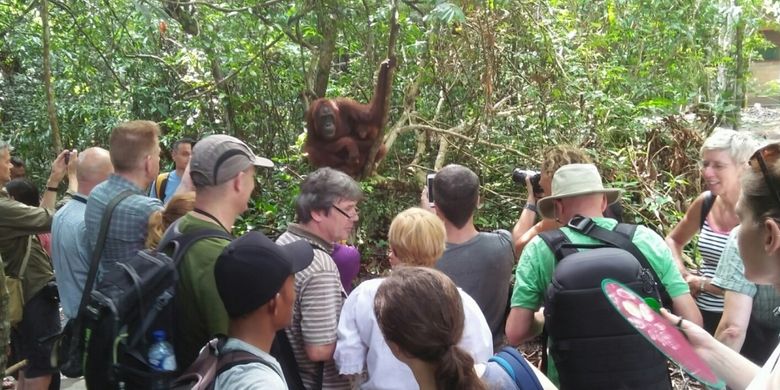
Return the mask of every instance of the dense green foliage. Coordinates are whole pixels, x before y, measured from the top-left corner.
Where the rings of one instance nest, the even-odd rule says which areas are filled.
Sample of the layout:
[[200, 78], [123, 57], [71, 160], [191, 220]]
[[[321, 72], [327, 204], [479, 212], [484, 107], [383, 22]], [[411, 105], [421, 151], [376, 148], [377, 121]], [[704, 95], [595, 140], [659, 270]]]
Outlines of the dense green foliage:
[[[735, 118], [744, 63], [761, 43], [757, 29], [776, 15], [759, 0], [737, 2], [656, 0], [436, 1], [398, 1], [399, 38], [394, 50], [398, 58], [387, 130], [392, 141], [387, 159], [379, 167], [379, 176], [363, 182], [368, 197], [362, 208], [359, 241], [365, 254], [382, 253], [386, 227], [395, 212], [417, 203], [420, 173], [443, 163], [458, 162], [476, 169], [483, 180], [483, 205], [476, 221], [482, 229], [511, 228], [521, 208], [522, 190], [508, 179], [512, 167], [538, 167], [542, 148], [562, 141], [586, 147], [612, 183], [627, 189], [625, 200], [632, 214], [663, 231], [677, 220], [684, 201], [700, 189], [695, 164], [700, 136], [723, 118]], [[328, 96], [348, 96], [363, 102], [371, 98], [373, 73], [386, 54], [394, 2], [337, 0], [275, 1], [53, 0], [49, 2], [54, 101], [64, 146], [77, 148], [106, 143], [112, 125], [127, 119], [152, 119], [163, 125], [165, 146], [182, 135], [231, 134], [246, 140], [261, 154], [274, 158], [280, 168], [261, 175], [252, 211], [244, 217], [243, 225], [277, 233], [292, 217], [291, 203], [300, 177], [310, 169], [300, 152], [306, 101], [317, 95], [324, 74]], [[0, 0], [0, 128], [39, 175], [43, 175], [54, 145], [46, 112], [46, 100], [42, 82], [42, 27], [37, 0]], [[686, 122], [678, 116], [692, 106], [700, 119]]]

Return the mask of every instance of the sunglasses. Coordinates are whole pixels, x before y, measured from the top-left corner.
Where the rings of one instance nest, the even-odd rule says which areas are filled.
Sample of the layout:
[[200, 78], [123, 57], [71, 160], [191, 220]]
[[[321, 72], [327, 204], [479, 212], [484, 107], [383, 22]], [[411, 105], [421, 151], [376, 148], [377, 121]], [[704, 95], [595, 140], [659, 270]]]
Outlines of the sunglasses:
[[749, 165], [756, 171], [761, 170], [765, 182], [769, 189], [772, 193], [776, 201], [780, 206], [780, 194], [777, 189], [780, 188], [771, 176], [768, 168], [768, 164], [775, 164], [780, 156], [780, 143], [774, 143], [765, 146], [759, 149], [753, 154], [749, 160]]

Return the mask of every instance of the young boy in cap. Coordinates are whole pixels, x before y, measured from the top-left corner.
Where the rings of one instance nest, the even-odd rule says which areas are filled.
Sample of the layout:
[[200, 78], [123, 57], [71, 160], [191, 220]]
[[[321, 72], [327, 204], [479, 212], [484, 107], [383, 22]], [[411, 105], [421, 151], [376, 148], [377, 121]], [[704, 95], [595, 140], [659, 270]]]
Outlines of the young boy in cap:
[[277, 245], [260, 232], [249, 232], [228, 245], [219, 257], [214, 267], [216, 286], [229, 317], [228, 339], [221, 351], [241, 350], [249, 352], [260, 358], [262, 362], [237, 365], [218, 375], [215, 385], [216, 389], [288, 389], [282, 371], [276, 359], [269, 354], [276, 331], [290, 325], [295, 297], [294, 274], [310, 265], [313, 258], [313, 250], [310, 244], [301, 240], [285, 245]]

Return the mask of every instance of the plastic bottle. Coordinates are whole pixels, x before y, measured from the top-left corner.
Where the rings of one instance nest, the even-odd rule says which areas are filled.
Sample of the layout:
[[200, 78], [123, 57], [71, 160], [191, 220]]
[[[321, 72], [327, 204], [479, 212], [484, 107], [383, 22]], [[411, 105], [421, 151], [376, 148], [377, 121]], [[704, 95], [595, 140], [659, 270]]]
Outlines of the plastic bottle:
[[[165, 330], [158, 330], [153, 332], [153, 336], [155, 341], [150, 347], [148, 353], [148, 362], [157, 373], [176, 371], [177, 367], [176, 363], [176, 359], [172, 345], [167, 340], [167, 336]], [[152, 389], [168, 389], [168, 382], [170, 378], [161, 375], [160, 378], [155, 380], [152, 384]]]

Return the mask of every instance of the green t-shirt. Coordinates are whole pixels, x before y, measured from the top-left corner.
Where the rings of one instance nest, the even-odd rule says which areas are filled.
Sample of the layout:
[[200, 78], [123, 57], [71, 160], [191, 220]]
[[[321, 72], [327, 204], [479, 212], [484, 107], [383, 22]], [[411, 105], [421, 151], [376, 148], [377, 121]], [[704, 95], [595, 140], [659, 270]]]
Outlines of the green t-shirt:
[[[515, 274], [515, 284], [511, 300], [511, 308], [523, 308], [535, 311], [541, 307], [546, 289], [551, 281], [555, 264], [555, 256], [544, 241], [537, 235], [523, 250]], [[689, 293], [689, 289], [679, 272], [672, 257], [671, 252], [663, 239], [657, 234], [645, 226], [638, 225], [632, 241], [645, 256], [669, 294], [672, 298]], [[595, 244], [601, 242], [564, 226], [562, 230], [573, 244]], [[592, 218], [596, 225], [606, 229], [613, 230], [617, 224], [617, 220], [606, 218]], [[557, 384], [557, 372], [551, 358], [548, 367], [548, 377]]]
[[[185, 369], [194, 361], [202, 347], [217, 334], [227, 334], [228, 322], [228, 316], [217, 290], [214, 275], [214, 266], [224, 247], [228, 245], [229, 241], [222, 238], [206, 238], [194, 243], [183, 257], [179, 267], [179, 280], [176, 293], [175, 302], [176, 327], [175, 352], [179, 369]], [[211, 229], [222, 230], [220, 226], [214, 223], [197, 219], [188, 214], [180, 218], [179, 227], [181, 232], [186, 233], [203, 229]]]

